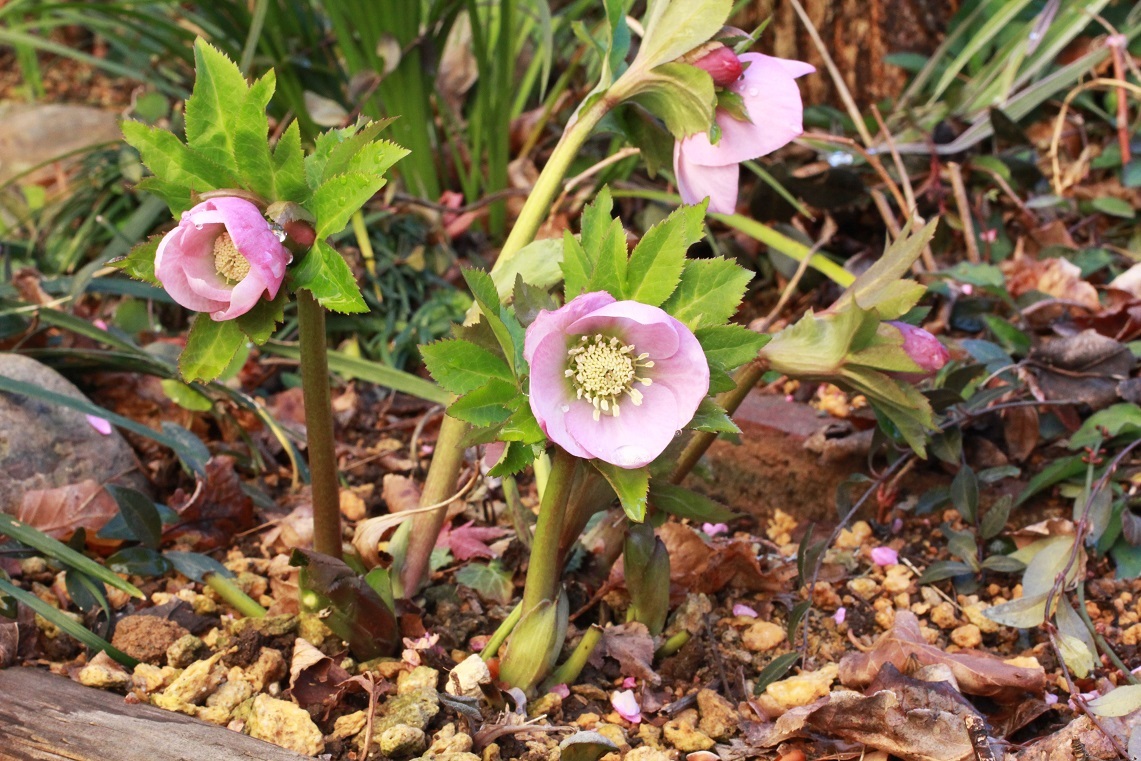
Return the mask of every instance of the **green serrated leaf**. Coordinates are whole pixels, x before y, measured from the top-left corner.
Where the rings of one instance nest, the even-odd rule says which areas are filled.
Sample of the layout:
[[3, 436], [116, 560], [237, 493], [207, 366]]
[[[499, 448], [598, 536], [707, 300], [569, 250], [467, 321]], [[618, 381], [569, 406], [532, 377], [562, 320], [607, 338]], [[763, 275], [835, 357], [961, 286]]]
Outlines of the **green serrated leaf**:
[[529, 404], [521, 404], [508, 420], [500, 429], [499, 438], [504, 441], [537, 444], [545, 441], [546, 437], [533, 414]]
[[309, 290], [320, 304], [327, 309], [344, 313], [360, 313], [368, 310], [352, 272], [342, 256], [322, 237], [318, 237], [317, 241], [293, 272], [294, 288]]
[[276, 200], [303, 203], [309, 198], [311, 191], [305, 177], [304, 154], [301, 143], [299, 123], [294, 120], [279, 139], [273, 153], [274, 179], [276, 190]]
[[700, 494], [655, 478], [650, 483], [648, 496], [649, 504], [656, 509], [683, 518], [698, 522], [720, 523], [735, 519], [739, 515], [718, 503]]
[[649, 486], [649, 468], [624, 469], [600, 460], [593, 460], [592, 463], [603, 476], [615, 491], [628, 518], [635, 523], [641, 523], [645, 519]]
[[287, 289], [283, 288], [278, 292], [277, 297], [271, 300], [263, 297], [247, 312], [234, 319], [239, 327], [253, 343], [260, 346], [266, 342], [272, 335], [278, 324], [284, 320], [284, 310], [288, 297]]
[[119, 268], [130, 277], [162, 287], [155, 274], [155, 256], [158, 246], [161, 241], [161, 236], [153, 236], [146, 241], [135, 245], [124, 258], [111, 262], [111, 266]]
[[535, 286], [526, 282], [521, 274], [516, 274], [512, 297], [512, 303], [518, 320], [523, 327], [529, 326], [537, 317], [541, 311], [552, 311], [557, 308], [557, 304], [546, 288]]
[[503, 308], [495, 285], [490, 275], [482, 270], [466, 269], [462, 273], [477, 303], [482, 311], [481, 319], [486, 320], [506, 358], [513, 373], [518, 373], [523, 363], [523, 329], [513, 314]]
[[954, 478], [950, 488], [952, 503], [966, 521], [972, 524], [976, 522], [978, 514], [979, 488], [978, 481], [973, 470], [968, 465], [963, 464]]
[[771, 336], [758, 333], [736, 323], [698, 329], [695, 334], [705, 353], [707, 358], [711, 363], [716, 362], [722, 369], [734, 369], [755, 359], [760, 351], [770, 340]]
[[439, 385], [455, 394], [466, 394], [486, 384], [489, 380], [496, 379], [513, 384], [513, 375], [505, 360], [483, 348], [462, 339], [446, 339], [419, 347], [426, 367]]
[[199, 38], [194, 45], [195, 81], [192, 93], [185, 105], [185, 128], [188, 143], [219, 166], [236, 169], [235, 150], [231, 121], [246, 99], [248, 85], [237, 65], [216, 48]]
[[646, 14], [643, 18], [644, 34], [636, 61], [648, 68], [653, 68], [676, 59], [714, 37], [726, 22], [733, 7], [731, 0], [653, 0], [648, 3]]
[[138, 150], [143, 162], [161, 183], [168, 186], [175, 186], [199, 192], [221, 188], [232, 187], [237, 184], [232, 172], [209, 158], [184, 144], [174, 135], [168, 131], [148, 126], [136, 121], [124, 121], [121, 126], [126, 142]]
[[[589, 225], [584, 212], [583, 230], [580, 242], [588, 258], [593, 264], [586, 291], [607, 291], [620, 300], [627, 298], [626, 287], [628, 257], [626, 233], [619, 219], [610, 219], [604, 223], [601, 218], [602, 203], [596, 203], [596, 207], [591, 209], [592, 213]], [[610, 208], [608, 188], [603, 191], [606, 210]]]
[[316, 233], [318, 240], [341, 232], [346, 226], [351, 216], [365, 205], [386, 182], [385, 177], [360, 173], [350, 173], [336, 176], [325, 181], [315, 189], [307, 205], [308, 210], [316, 217]]
[[751, 272], [742, 268], [733, 261], [720, 258], [686, 261], [678, 288], [661, 307], [692, 330], [708, 327], [723, 325], [733, 316], [744, 295], [752, 276]]
[[179, 361], [180, 372], [187, 381], [201, 380], [210, 381], [220, 376], [247, 338], [235, 320], [215, 321], [206, 314], [200, 313], [194, 320]]
[[565, 296], [568, 301], [585, 292], [590, 281], [590, 274], [593, 270], [593, 264], [582, 245], [568, 229], [564, 232], [563, 247], [563, 258], [561, 266], [564, 282], [564, 290]]
[[701, 401], [693, 418], [685, 427], [689, 429], [713, 433], [728, 433], [733, 434], [740, 433], [739, 427], [731, 420], [726, 411], [710, 398], [707, 397]]
[[244, 186], [268, 200], [277, 200], [276, 169], [268, 142], [269, 127], [266, 110], [276, 87], [276, 77], [271, 69], [253, 84], [236, 114], [231, 127], [235, 164], [239, 178]]
[[484, 427], [504, 423], [513, 413], [509, 406], [519, 397], [519, 389], [512, 383], [496, 379], [492, 379], [482, 386], [464, 395], [447, 408], [448, 415], [473, 425]]
[[488, 472], [489, 476], [495, 478], [504, 477], [518, 473], [534, 462], [537, 456], [535, 446], [531, 444], [517, 441], [509, 442], [500, 460]]
[[629, 299], [660, 307], [678, 286], [685, 263], [687, 249], [703, 237], [706, 202], [695, 206], [681, 206], [661, 222], [653, 226], [641, 239], [630, 256], [627, 272], [626, 292]]

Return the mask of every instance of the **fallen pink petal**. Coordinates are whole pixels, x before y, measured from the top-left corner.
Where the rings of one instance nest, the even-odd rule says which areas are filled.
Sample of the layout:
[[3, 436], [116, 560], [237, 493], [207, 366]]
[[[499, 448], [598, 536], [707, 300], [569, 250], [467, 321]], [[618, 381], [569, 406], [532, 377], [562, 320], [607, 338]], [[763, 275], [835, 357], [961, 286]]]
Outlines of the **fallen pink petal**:
[[634, 689], [637, 685], [637, 681], [635, 677], [631, 676], [628, 676], [624, 678], [621, 686], [625, 689]]
[[101, 434], [106, 436], [111, 434], [113, 430], [111, 423], [105, 419], [91, 414], [86, 414], [86, 418], [91, 427]]
[[898, 564], [898, 552], [890, 547], [884, 546], [879, 546], [872, 549], [870, 554], [873, 562], [879, 566], [886, 566]]
[[639, 468], [652, 462], [673, 440], [677, 432], [691, 420], [709, 388], [709, 368], [700, 343], [685, 325], [659, 308], [632, 301], [617, 301], [611, 294], [599, 291], [580, 295], [555, 311], [543, 310], [526, 330], [524, 356], [531, 368], [529, 404], [541, 428], [549, 439], [575, 457], [600, 460], [625, 469]]
[[558, 695], [560, 698], [565, 699], [569, 698], [570, 694], [570, 690], [568, 685], [564, 683], [560, 683], [550, 688], [549, 692]]
[[732, 610], [733, 616], [740, 616], [754, 618], [758, 617], [757, 611], [748, 605], [742, 603], [738, 603], [733, 606]]
[[616, 712], [624, 719], [634, 724], [638, 724], [642, 721], [641, 708], [632, 690], [628, 689], [620, 692], [616, 691], [611, 694], [611, 703]]
[[846, 619], [846, 607], [840, 606], [835, 612], [832, 618], [837, 625], [843, 624]]
[[702, 531], [711, 537], [723, 534], [728, 533], [728, 526], [724, 523], [702, 523]]

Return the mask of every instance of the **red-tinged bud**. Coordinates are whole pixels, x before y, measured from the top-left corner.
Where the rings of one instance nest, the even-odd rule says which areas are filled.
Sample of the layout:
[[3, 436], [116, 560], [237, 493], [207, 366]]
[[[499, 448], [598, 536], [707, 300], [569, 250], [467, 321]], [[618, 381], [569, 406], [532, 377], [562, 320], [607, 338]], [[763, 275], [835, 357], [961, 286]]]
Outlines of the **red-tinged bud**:
[[709, 51], [692, 61], [693, 65], [709, 73], [715, 85], [721, 87], [727, 87], [737, 81], [743, 73], [743, 68], [739, 59], [732, 49], [716, 43], [718, 46]]
[[950, 358], [949, 352], [937, 338], [926, 330], [901, 322], [891, 321], [890, 324], [899, 330], [903, 338], [903, 351], [927, 374], [933, 374], [942, 368]]

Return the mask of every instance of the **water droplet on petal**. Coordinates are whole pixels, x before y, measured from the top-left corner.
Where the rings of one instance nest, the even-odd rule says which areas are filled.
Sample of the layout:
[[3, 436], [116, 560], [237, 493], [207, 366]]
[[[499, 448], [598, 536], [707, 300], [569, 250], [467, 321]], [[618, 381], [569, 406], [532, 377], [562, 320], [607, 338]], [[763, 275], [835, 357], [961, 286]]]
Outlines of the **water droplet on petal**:
[[754, 98], [759, 96], [759, 91], [756, 87], [752, 87], [747, 90], [748, 97]]
[[570, 410], [570, 406], [565, 404], [561, 406], [561, 411], [565, 413], [569, 412]]

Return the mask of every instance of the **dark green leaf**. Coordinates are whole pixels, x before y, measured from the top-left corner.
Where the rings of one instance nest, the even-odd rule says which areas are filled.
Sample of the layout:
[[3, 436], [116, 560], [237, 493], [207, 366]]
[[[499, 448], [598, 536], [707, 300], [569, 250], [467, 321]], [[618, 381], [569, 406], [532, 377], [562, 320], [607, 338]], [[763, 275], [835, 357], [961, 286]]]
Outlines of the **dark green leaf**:
[[500, 478], [516, 474], [534, 462], [537, 455], [533, 444], [516, 441], [510, 441], [507, 446], [500, 460], [488, 471], [488, 475], [493, 478]]
[[954, 506], [968, 523], [976, 523], [978, 516], [979, 484], [974, 472], [968, 465], [963, 464], [953, 480], [950, 488], [951, 500]]
[[299, 582], [303, 607], [311, 611], [322, 610], [322, 620], [328, 628], [347, 643], [355, 657], [362, 660], [391, 655], [399, 641], [399, 628], [393, 611], [375, 591], [343, 561], [317, 552], [294, 549], [290, 563], [301, 568]]
[[1021, 505], [1032, 496], [1043, 490], [1055, 484], [1083, 473], [1087, 467], [1080, 454], [1054, 460], [1033, 477], [1030, 480], [1026, 487], [1015, 500], [1015, 506]]
[[950, 578], [967, 575], [971, 575], [975, 572], [971, 567], [962, 562], [948, 561], [940, 561], [930, 565], [918, 579], [916, 584], [923, 585], [930, 584]]
[[984, 570], [1001, 573], [1019, 573], [1026, 569], [1026, 564], [1014, 558], [1004, 555], [992, 555], [984, 559], [981, 566]]
[[524, 281], [522, 274], [517, 274], [515, 280], [512, 301], [516, 316], [523, 327], [529, 326], [537, 317], [541, 311], [554, 311], [557, 307], [556, 302], [546, 289], [531, 285]]
[[699, 523], [717, 523], [726, 522], [738, 517], [737, 513], [704, 496], [679, 486], [668, 483], [659, 478], [653, 478], [650, 483], [648, 498], [651, 506], [658, 510]]
[[278, 324], [283, 321], [285, 305], [288, 299], [288, 291], [283, 287], [278, 293], [277, 297], [271, 300], [263, 297], [247, 312], [234, 319], [243, 333], [255, 344], [260, 346], [270, 339]]
[[151, 548], [157, 548], [161, 542], [162, 522], [154, 503], [143, 494], [133, 489], [111, 485], [105, 487], [115, 500], [134, 539]]
[[798, 630], [804, 617], [811, 608], [812, 604], [811, 600], [804, 600], [797, 603], [789, 613], [787, 628], [787, 635], [790, 642], [795, 642], [797, 637]]
[[559, 745], [560, 761], [598, 761], [604, 756], [610, 753], [617, 753], [620, 749], [612, 741], [600, 733], [591, 731], [581, 731], [564, 739]]
[[1004, 495], [995, 502], [983, 517], [980, 526], [980, 537], [985, 541], [992, 539], [1000, 534], [1005, 527], [1011, 510], [1013, 506], [1013, 498], [1009, 495]]
[[218, 574], [226, 578], [233, 578], [233, 573], [218, 561], [210, 556], [195, 552], [168, 551], [163, 554], [177, 572], [198, 583], [204, 583], [209, 574]]
[[185, 467], [201, 479], [206, 479], [206, 464], [210, 457], [209, 450], [199, 437], [185, 428], [175, 423], [168, 421], [162, 421], [162, 431], [169, 444]]
[[119, 268], [131, 277], [158, 286], [162, 286], [155, 274], [155, 256], [161, 237], [155, 236], [146, 241], [135, 245], [124, 258], [110, 263], [111, 266]]
[[106, 559], [107, 567], [118, 573], [147, 577], [152, 576], [159, 576], [169, 571], [171, 566], [170, 562], [159, 553], [151, 548], [140, 546], [123, 548]]
[[796, 664], [800, 657], [800, 652], [788, 652], [775, 657], [757, 675], [753, 694], [762, 694], [768, 685], [779, 680]]
[[585, 249], [568, 229], [564, 233], [563, 249], [564, 253], [561, 269], [563, 274], [565, 298], [569, 301], [587, 290], [593, 268], [593, 263], [587, 255]]
[[455, 581], [476, 591], [486, 600], [506, 605], [510, 603], [514, 594], [514, 587], [511, 573], [503, 569], [502, 564], [498, 561], [492, 561], [489, 565], [478, 561], [472, 562], [458, 570], [455, 574]]
[[728, 433], [733, 434], [740, 433], [739, 427], [731, 420], [726, 411], [710, 398], [706, 397], [701, 401], [693, 418], [685, 427], [690, 429], [713, 433]]

